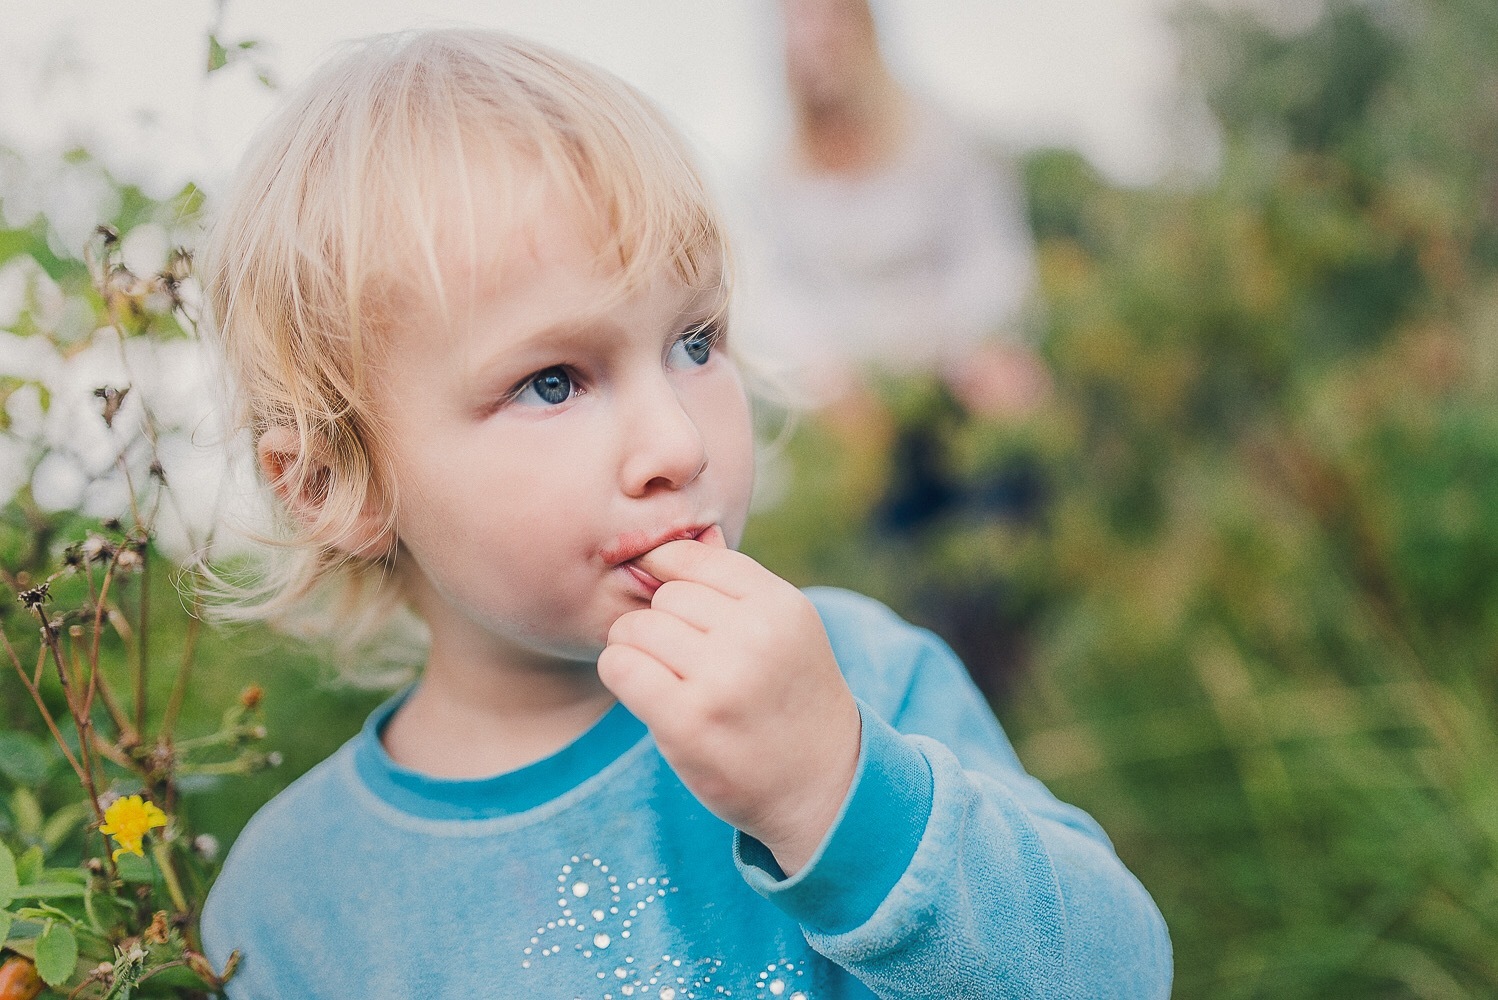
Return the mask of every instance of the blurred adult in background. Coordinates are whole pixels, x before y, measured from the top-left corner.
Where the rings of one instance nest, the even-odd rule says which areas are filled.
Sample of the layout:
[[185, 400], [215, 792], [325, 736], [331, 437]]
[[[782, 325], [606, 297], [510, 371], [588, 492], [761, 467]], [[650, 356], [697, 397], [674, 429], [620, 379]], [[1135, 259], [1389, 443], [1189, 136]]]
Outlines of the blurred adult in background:
[[871, 369], [939, 372], [968, 410], [990, 415], [1028, 410], [1049, 384], [1043, 370], [1016, 337], [1019, 315], [1033, 276], [1032, 242], [1017, 185], [999, 157], [986, 151], [940, 107], [907, 91], [892, 75], [881, 53], [875, 19], [868, 0], [781, 0], [786, 80], [793, 119], [789, 137], [763, 170], [754, 191], [758, 261], [752, 252], [747, 334], [819, 404], [845, 405], [859, 396], [861, 375]]

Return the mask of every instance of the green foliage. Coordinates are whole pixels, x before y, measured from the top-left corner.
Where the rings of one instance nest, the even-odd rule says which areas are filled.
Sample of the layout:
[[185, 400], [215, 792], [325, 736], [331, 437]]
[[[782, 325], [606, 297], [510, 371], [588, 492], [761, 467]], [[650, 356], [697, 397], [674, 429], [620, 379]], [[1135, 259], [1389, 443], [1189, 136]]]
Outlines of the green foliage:
[[8, 847], [0, 842], [0, 907], [8, 907], [17, 896], [20, 884], [15, 859]]
[[[1063, 796], [1093, 811], [1163, 908], [1175, 944], [1180, 998], [1464, 997], [1498, 995], [1498, 408], [1498, 6], [1467, 0], [1330, 5], [1311, 27], [1293, 35], [1217, 7], [1191, 8], [1180, 17], [1195, 74], [1222, 129], [1222, 171], [1205, 187], [1115, 190], [1072, 153], [1038, 153], [1025, 165], [1045, 306], [1037, 338], [1057, 381], [1053, 400], [1018, 425], [913, 411], [907, 402], [935, 391], [917, 382], [882, 389], [883, 416], [818, 420], [789, 445], [793, 495], [813, 505], [772, 510], [753, 526], [746, 546], [801, 583], [839, 581], [877, 594], [950, 636], [992, 694], [1027, 765]], [[894, 532], [878, 516], [900, 476], [889, 456], [894, 441], [918, 426], [940, 426], [952, 501], [914, 531]], [[1028, 514], [982, 500], [1017, 467], [1039, 462], [1046, 499]]]
[[78, 946], [76, 937], [65, 923], [49, 922], [42, 933], [37, 939], [34, 959], [38, 974], [50, 986], [60, 986], [72, 976], [78, 959]]

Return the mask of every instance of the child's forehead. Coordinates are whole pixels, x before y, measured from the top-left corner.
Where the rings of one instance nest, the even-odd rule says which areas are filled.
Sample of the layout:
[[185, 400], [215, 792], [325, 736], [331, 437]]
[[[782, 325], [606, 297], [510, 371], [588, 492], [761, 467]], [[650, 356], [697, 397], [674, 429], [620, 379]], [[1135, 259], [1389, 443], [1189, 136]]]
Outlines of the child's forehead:
[[427, 304], [443, 314], [466, 310], [501, 298], [521, 295], [538, 282], [556, 278], [558, 271], [595, 288], [589, 301], [561, 303], [579, 314], [606, 312], [621, 300], [654, 286], [675, 286], [685, 296], [720, 293], [723, 263], [717, 247], [688, 247], [682, 238], [674, 247], [647, 246], [642, 234], [613, 216], [603, 194], [533, 163], [500, 163], [479, 161], [438, 192], [425, 282]]
[[432, 240], [428, 271], [403, 299], [388, 332], [386, 366], [401, 368], [414, 356], [439, 348], [428, 360], [458, 374], [495, 356], [522, 347], [535, 352], [609, 339], [616, 317], [642, 297], [661, 315], [718, 312], [726, 302], [720, 259], [684, 273], [677, 259], [657, 253], [645, 256], [615, 229], [584, 193], [538, 176], [517, 185], [483, 180], [484, 174], [474, 171], [470, 188], [446, 193]]
[[436, 278], [440, 279], [440, 294], [464, 298], [499, 294], [535, 277], [537, 271], [552, 267], [586, 268], [600, 273], [607, 272], [610, 235], [597, 210], [581, 192], [567, 190], [535, 169], [527, 169], [518, 179], [486, 170], [473, 171], [466, 179], [468, 183], [450, 186], [438, 209], [433, 245]]

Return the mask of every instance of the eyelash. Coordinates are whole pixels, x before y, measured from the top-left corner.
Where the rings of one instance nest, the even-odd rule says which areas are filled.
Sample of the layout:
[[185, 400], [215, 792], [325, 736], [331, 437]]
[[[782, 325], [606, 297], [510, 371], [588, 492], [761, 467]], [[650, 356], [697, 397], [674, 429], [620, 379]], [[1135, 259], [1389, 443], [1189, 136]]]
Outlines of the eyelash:
[[[571, 384], [572, 391], [567, 400], [553, 404], [546, 404], [544, 408], [559, 406], [585, 391], [577, 384], [576, 371], [571, 365], [552, 365], [529, 374], [509, 390], [500, 401], [497, 408], [518, 403], [522, 396], [543, 376], [553, 372], [562, 372]], [[704, 366], [726, 337], [726, 330], [722, 321], [708, 321], [693, 325], [671, 342], [668, 352], [696, 337], [705, 335], [707, 355], [702, 363]]]
[[701, 364], [706, 364], [711, 358], [712, 352], [718, 348], [726, 334], [723, 324], [719, 321], [709, 321], [694, 325], [674, 340], [670, 349], [674, 350], [678, 346], [699, 337], [703, 338], [708, 353]]

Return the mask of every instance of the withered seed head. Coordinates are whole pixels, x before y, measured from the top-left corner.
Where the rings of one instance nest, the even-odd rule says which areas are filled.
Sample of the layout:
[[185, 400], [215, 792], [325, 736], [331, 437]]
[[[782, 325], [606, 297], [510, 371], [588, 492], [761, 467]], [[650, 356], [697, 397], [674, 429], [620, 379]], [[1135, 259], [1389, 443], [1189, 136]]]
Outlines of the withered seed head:
[[29, 609], [37, 608], [49, 599], [49, 584], [44, 582], [36, 587], [22, 591], [18, 596], [18, 600]]
[[109, 386], [101, 386], [95, 388], [93, 392], [94, 396], [103, 400], [102, 416], [107, 426], [112, 428], [112, 423], [131, 387], [127, 386], [121, 389]]
[[168, 914], [164, 911], [158, 910], [154, 914], [150, 925], [144, 933], [143, 937], [147, 942], [160, 945], [167, 942], [169, 933]]

